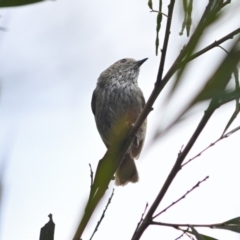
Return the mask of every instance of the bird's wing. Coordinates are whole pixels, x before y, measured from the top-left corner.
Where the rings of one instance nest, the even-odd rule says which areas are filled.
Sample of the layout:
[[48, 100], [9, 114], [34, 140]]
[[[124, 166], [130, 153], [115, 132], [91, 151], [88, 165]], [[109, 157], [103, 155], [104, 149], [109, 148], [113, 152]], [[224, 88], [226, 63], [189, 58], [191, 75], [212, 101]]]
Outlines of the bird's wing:
[[[131, 148], [131, 157], [137, 159], [138, 159], [142, 149], [144, 142], [145, 138], [146, 130], [147, 121], [145, 120], [143, 124], [140, 128], [140, 129], [136, 135], [133, 141]], [[142, 102], [142, 109], [144, 108], [145, 104], [145, 100], [142, 94], [141, 98]]]
[[140, 129], [140, 132], [142, 127], [144, 129], [142, 134], [144, 135], [142, 139], [140, 140], [138, 136], [138, 132], [136, 135], [131, 146], [131, 149], [130, 154], [132, 158], [137, 159], [139, 158], [142, 148], [144, 144], [146, 127], [146, 119], [145, 121]]
[[143, 95], [141, 96], [142, 104], [142, 110], [145, 106], [145, 100]]
[[95, 89], [92, 95], [91, 105], [93, 114], [95, 115], [95, 111], [96, 101], [96, 94]]

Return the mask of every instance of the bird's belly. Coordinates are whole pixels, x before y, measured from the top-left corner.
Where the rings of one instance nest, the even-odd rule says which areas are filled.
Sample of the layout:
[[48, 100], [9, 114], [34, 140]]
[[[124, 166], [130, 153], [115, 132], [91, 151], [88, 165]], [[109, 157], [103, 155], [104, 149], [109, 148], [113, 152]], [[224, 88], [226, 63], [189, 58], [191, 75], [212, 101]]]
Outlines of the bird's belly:
[[118, 135], [125, 126], [134, 123], [141, 112], [142, 106], [138, 98], [138, 95], [132, 88], [128, 89], [124, 88], [112, 89], [103, 89], [106, 90], [102, 93], [102, 97], [100, 97], [97, 101], [98, 108], [97, 106], [98, 111], [96, 115], [97, 121], [97, 126], [101, 136], [104, 142], [107, 146], [111, 146], [114, 137]]

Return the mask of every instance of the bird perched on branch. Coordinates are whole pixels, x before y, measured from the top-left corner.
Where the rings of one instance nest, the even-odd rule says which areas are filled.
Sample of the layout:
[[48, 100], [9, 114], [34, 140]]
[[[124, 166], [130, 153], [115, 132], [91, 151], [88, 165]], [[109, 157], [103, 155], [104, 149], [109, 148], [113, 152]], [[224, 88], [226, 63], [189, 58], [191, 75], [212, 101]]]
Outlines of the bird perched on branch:
[[[120, 133], [122, 124], [126, 124], [131, 126], [135, 123], [145, 104], [144, 96], [137, 83], [140, 67], [148, 58], [139, 61], [129, 58], [125, 59], [122, 59], [116, 62], [100, 74], [97, 83], [97, 85], [93, 93], [91, 105], [93, 113], [95, 116], [96, 125], [101, 137], [107, 148], [111, 147], [114, 138]], [[118, 169], [115, 176], [115, 181], [116, 185], [124, 185], [130, 182], [134, 183], [138, 181], [138, 172], [134, 160], [139, 157], [144, 142], [146, 131], [146, 119], [138, 131], [132, 143]]]

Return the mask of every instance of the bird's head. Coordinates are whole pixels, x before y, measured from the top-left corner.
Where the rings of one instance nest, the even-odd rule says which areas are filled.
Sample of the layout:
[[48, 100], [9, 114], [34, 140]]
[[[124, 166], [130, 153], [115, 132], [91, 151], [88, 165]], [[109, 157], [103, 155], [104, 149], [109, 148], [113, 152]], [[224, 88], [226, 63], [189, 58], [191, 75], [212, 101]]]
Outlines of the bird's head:
[[139, 74], [140, 66], [149, 58], [147, 58], [137, 61], [135, 59], [129, 58], [125, 58], [118, 61], [113, 64], [108, 68], [100, 75], [100, 79], [102, 82], [102, 79], [105, 83], [109, 81], [126, 81], [137, 82], [138, 74]]

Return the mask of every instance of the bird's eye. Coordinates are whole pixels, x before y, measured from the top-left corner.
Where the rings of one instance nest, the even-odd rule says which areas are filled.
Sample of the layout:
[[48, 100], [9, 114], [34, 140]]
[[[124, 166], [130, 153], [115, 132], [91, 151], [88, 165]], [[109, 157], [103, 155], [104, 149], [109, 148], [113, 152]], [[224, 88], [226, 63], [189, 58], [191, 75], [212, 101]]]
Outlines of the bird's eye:
[[120, 60], [121, 63], [125, 63], [126, 61], [126, 59], [124, 59]]

